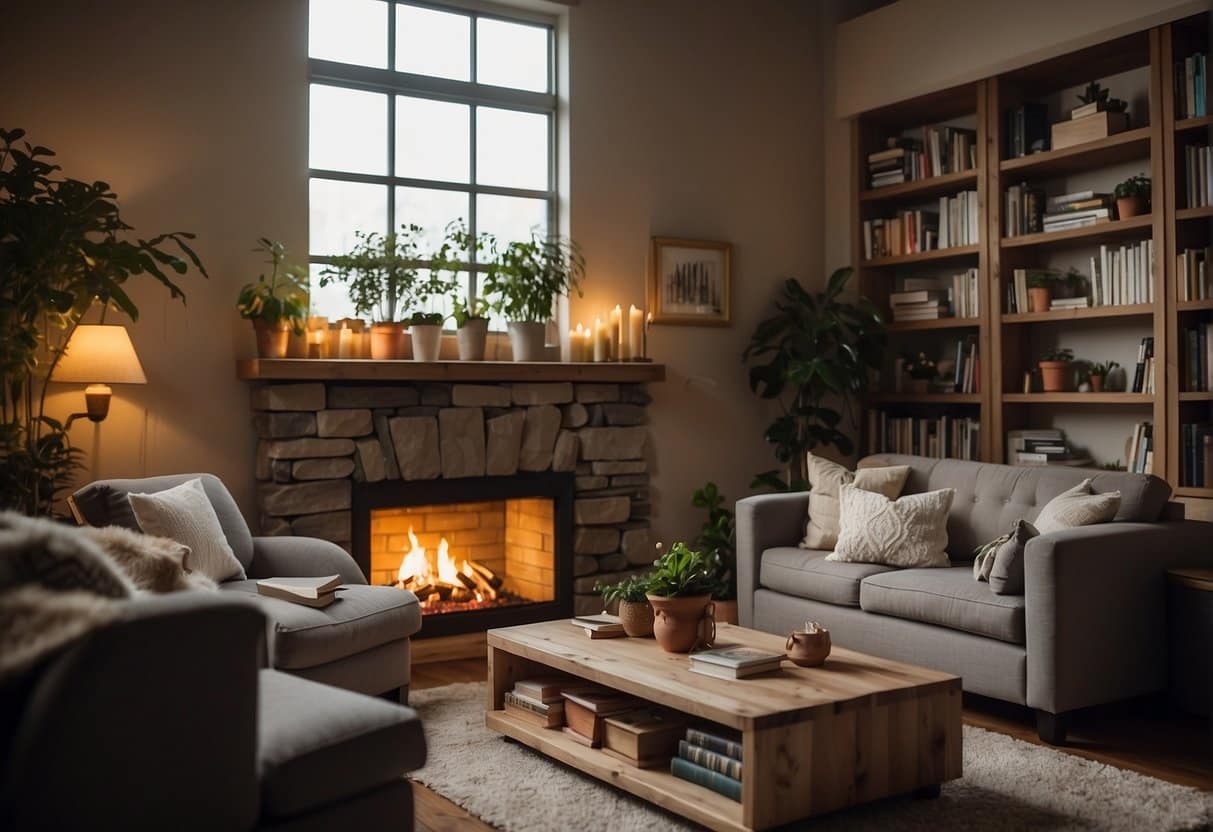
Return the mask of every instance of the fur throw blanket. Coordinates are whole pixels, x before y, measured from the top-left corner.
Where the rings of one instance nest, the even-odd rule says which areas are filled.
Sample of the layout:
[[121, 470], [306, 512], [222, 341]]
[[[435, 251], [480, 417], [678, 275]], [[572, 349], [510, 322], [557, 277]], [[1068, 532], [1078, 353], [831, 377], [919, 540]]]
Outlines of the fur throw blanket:
[[142, 592], [162, 593], [190, 589], [215, 589], [213, 581], [188, 571], [189, 548], [169, 539], [146, 536], [123, 528], [75, 528], [44, 519], [26, 517], [14, 512], [0, 512], [0, 681], [20, 674], [82, 635], [121, 616], [121, 602]]

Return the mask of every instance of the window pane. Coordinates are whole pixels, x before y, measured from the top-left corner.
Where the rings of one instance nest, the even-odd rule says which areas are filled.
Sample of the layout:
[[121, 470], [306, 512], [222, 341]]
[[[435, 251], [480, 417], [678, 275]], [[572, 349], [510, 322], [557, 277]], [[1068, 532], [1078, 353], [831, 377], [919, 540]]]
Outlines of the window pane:
[[427, 252], [434, 252], [442, 245], [447, 225], [454, 220], [462, 219], [466, 225], [469, 217], [469, 195], [465, 192], [403, 187], [397, 187], [396, 192], [396, 225], [414, 224], [422, 226], [425, 230], [423, 249]]
[[396, 11], [396, 70], [399, 71], [463, 81], [470, 81], [470, 18], [465, 15], [398, 4]]
[[400, 96], [396, 102], [396, 174], [402, 177], [465, 183], [469, 181], [469, 109], [467, 105]]
[[309, 164], [312, 168], [380, 175], [387, 174], [387, 98], [384, 94], [313, 84], [310, 89]]
[[549, 91], [549, 30], [545, 27], [513, 23], [480, 17], [477, 22], [477, 79], [478, 83], [542, 92]]
[[311, 315], [326, 316], [331, 324], [343, 318], [352, 318], [357, 317], [349, 300], [347, 288], [341, 283], [331, 283], [328, 287], [321, 288], [319, 281], [321, 272], [327, 267], [322, 264], [310, 264], [310, 282], [311, 286], [310, 299]]
[[385, 69], [387, 68], [387, 36], [388, 6], [380, 0], [310, 0], [309, 19], [309, 56], [313, 58]]
[[319, 179], [311, 179], [310, 184], [310, 254], [320, 256], [342, 254], [350, 250], [355, 243], [354, 231], [376, 231], [382, 233], [387, 232], [387, 186]]
[[543, 236], [547, 234], [547, 200], [482, 194], [477, 196], [477, 231], [491, 233], [497, 237], [502, 248], [510, 242], [530, 240], [533, 232]]
[[478, 184], [546, 190], [549, 182], [548, 137], [548, 115], [484, 107], [477, 109], [477, 180]]

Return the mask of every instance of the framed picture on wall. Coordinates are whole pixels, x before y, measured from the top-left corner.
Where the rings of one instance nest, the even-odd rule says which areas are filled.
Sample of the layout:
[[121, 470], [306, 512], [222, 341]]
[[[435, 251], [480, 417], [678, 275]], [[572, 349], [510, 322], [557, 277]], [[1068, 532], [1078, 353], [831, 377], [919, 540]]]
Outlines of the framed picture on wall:
[[728, 326], [731, 319], [731, 243], [660, 237], [653, 237], [652, 242], [648, 280], [649, 307], [653, 324]]

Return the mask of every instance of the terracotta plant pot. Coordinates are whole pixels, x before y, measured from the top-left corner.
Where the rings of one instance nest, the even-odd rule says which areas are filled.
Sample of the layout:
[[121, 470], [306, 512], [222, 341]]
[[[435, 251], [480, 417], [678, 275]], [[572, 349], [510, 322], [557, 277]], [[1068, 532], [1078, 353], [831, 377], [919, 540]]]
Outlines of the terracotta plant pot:
[[652, 637], [654, 632], [654, 610], [648, 601], [632, 601], [620, 600], [618, 608], [618, 614], [624, 630], [627, 636], [635, 638]]
[[654, 610], [654, 635], [659, 645], [667, 652], [686, 653], [698, 647], [709, 647], [715, 642], [715, 623], [710, 595], [683, 597], [662, 597], [649, 594], [648, 598]]
[[785, 647], [788, 653], [788, 657], [794, 664], [804, 667], [815, 667], [823, 665], [831, 650], [831, 639], [828, 631], [823, 628], [813, 631], [794, 631], [789, 634]]
[[456, 332], [460, 361], [483, 361], [485, 356], [488, 319], [479, 318], [467, 320]]
[[916, 395], [923, 395], [928, 393], [930, 388], [930, 379], [921, 379], [911, 378], [909, 382], [909, 392]]
[[542, 361], [546, 358], [545, 339], [545, 324], [537, 322], [522, 322], [510, 321], [507, 325], [514, 361]]
[[1117, 215], [1119, 219], [1125, 219], [1145, 214], [1147, 210], [1147, 204], [1144, 196], [1140, 195], [1136, 196], [1120, 198], [1116, 198]]
[[254, 319], [253, 324], [256, 337], [258, 358], [278, 359], [287, 357], [290, 336], [290, 326], [288, 322], [284, 321], [272, 324], [262, 319]]
[[1102, 376], [1091, 375], [1089, 378], [1089, 382], [1091, 391], [1097, 393], [1102, 392], [1104, 383], [1104, 377]]
[[405, 357], [406, 332], [403, 324], [395, 323], [380, 322], [372, 324], [370, 336], [371, 350], [371, 358], [378, 360], [397, 360]]
[[413, 351], [413, 359], [417, 361], [438, 361], [440, 356], [442, 331], [441, 325], [425, 324], [411, 324], [410, 329]]
[[1042, 388], [1044, 393], [1057, 392], [1064, 392], [1069, 388], [1073, 374], [1070, 362], [1052, 361], [1040, 361], [1039, 366], [1041, 372]]
[[738, 603], [736, 599], [724, 601], [720, 600], [714, 601], [714, 617], [717, 623], [724, 623], [734, 625], [739, 624]]
[[1051, 289], [1047, 287], [1028, 288], [1029, 306], [1029, 312], [1049, 312], [1051, 301]]

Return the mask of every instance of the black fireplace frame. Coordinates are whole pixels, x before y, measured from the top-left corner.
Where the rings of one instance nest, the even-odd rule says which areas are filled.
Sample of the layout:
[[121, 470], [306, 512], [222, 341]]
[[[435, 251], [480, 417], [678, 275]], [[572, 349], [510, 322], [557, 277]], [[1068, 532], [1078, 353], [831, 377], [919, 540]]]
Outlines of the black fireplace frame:
[[391, 480], [372, 483], [354, 483], [351, 508], [353, 557], [365, 576], [370, 580], [370, 518], [373, 509], [472, 502], [485, 502], [524, 498], [548, 498], [553, 501], [555, 598], [549, 601], [423, 616], [422, 629], [412, 638], [432, 638], [571, 617], [573, 608], [573, 516], [574, 476], [567, 472], [520, 473], [512, 476], [416, 481]]

